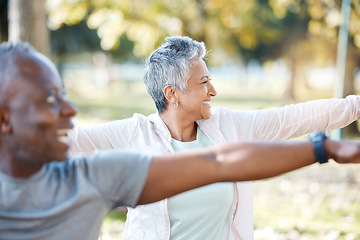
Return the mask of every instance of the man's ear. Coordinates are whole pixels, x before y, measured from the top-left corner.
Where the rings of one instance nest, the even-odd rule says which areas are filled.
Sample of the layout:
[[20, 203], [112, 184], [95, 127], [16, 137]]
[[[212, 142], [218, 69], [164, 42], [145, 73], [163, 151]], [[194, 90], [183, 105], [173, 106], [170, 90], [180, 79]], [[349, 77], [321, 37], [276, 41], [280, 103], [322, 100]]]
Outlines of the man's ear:
[[11, 132], [10, 116], [10, 112], [6, 109], [2, 108], [0, 108], [0, 133], [5, 134], [7, 134]]
[[164, 87], [163, 91], [166, 103], [167, 102], [169, 102], [173, 104], [177, 101], [175, 88], [174, 88], [170, 85], [168, 85]]

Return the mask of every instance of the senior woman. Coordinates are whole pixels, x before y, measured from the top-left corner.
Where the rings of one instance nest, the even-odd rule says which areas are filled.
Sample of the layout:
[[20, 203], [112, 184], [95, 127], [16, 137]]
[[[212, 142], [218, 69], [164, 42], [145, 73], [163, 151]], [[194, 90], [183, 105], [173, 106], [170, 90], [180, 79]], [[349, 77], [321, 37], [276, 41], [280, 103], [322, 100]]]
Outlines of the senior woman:
[[[210, 75], [204, 61], [206, 50], [204, 44], [187, 37], [168, 37], [164, 43], [147, 58], [146, 63], [144, 81], [148, 91], [155, 102], [157, 112], [149, 116], [135, 114], [130, 118], [88, 128], [76, 128], [71, 135], [74, 141], [71, 153], [82, 152], [90, 153], [98, 149], [122, 149], [135, 150], [158, 155], [188, 149], [201, 148], [224, 143], [248, 140], [282, 140], [303, 135], [314, 130], [330, 130], [346, 126], [360, 117], [360, 96], [349, 96], [343, 99], [318, 100], [273, 109], [251, 111], [231, 110], [224, 108], [211, 108], [211, 100], [217, 94], [210, 80]], [[251, 182], [218, 183], [192, 190], [162, 201], [129, 209], [123, 239], [187, 239], [244, 239], [253, 239], [252, 190]]]

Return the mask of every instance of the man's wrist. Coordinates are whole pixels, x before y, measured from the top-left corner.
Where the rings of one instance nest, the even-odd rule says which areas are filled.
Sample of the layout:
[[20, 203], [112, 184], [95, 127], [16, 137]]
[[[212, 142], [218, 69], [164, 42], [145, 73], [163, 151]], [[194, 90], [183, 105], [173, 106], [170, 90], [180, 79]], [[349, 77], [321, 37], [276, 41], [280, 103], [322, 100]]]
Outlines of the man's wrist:
[[325, 148], [324, 142], [328, 137], [327, 133], [323, 131], [315, 131], [309, 134], [309, 140], [311, 140], [313, 145], [314, 151], [314, 153], [316, 157], [317, 162], [321, 164], [329, 162], [328, 161], [328, 156], [326, 151]]

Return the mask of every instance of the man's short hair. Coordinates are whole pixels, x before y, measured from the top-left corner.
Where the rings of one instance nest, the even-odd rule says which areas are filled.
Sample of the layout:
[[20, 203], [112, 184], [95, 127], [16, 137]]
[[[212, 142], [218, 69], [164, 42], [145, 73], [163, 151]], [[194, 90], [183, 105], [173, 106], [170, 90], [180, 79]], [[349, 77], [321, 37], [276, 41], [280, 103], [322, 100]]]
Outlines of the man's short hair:
[[13, 75], [18, 71], [16, 63], [16, 58], [21, 54], [28, 54], [36, 51], [29, 43], [25, 42], [19, 42], [15, 43], [9, 42], [5, 42], [0, 45], [0, 107], [3, 105], [6, 98], [7, 92], [7, 87], [11, 80]]

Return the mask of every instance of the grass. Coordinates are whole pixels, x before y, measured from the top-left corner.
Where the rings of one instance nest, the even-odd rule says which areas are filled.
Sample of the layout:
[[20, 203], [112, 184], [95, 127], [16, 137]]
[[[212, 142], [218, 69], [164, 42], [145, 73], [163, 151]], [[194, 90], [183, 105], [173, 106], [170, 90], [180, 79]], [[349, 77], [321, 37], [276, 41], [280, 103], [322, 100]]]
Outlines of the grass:
[[[360, 180], [358, 173], [360, 169], [358, 166], [338, 166], [333, 163], [326, 166], [320, 166], [316, 165], [269, 180], [260, 181], [254, 182], [254, 202], [255, 232], [259, 235], [256, 239], [288, 239], [290, 233], [297, 233], [298, 237], [289, 239], [360, 239], [360, 198], [358, 187]], [[261, 237], [262, 232], [272, 228], [274, 233], [279, 235], [274, 238], [269, 238], [269, 234], [265, 237]]]
[[[314, 166], [290, 173], [268, 180], [254, 182], [254, 200], [255, 240], [279, 239], [304, 240], [321, 239], [332, 240], [338, 239], [351, 240], [360, 239], [360, 199], [359, 188], [360, 178], [358, 166], [337, 166], [333, 163], [325, 166]], [[75, 82], [66, 81], [69, 98], [79, 106], [79, 115], [75, 118], [75, 122], [80, 125], [90, 125], [128, 117], [137, 112], [146, 115], [155, 112], [154, 103], [146, 93], [142, 82], [125, 83], [117, 82], [107, 87], [86, 83], [81, 79]], [[231, 109], [258, 109], [284, 105], [291, 102], [277, 93], [282, 91], [283, 86], [274, 87], [242, 84], [234, 82], [213, 82], [219, 94], [213, 101], [213, 106], [225, 106]], [[123, 212], [112, 211], [104, 221], [101, 239], [119, 239], [124, 226], [125, 216]], [[326, 91], [313, 91], [310, 95], [304, 96], [305, 91], [300, 89], [302, 101], [319, 98], [330, 97], [330, 93]]]

